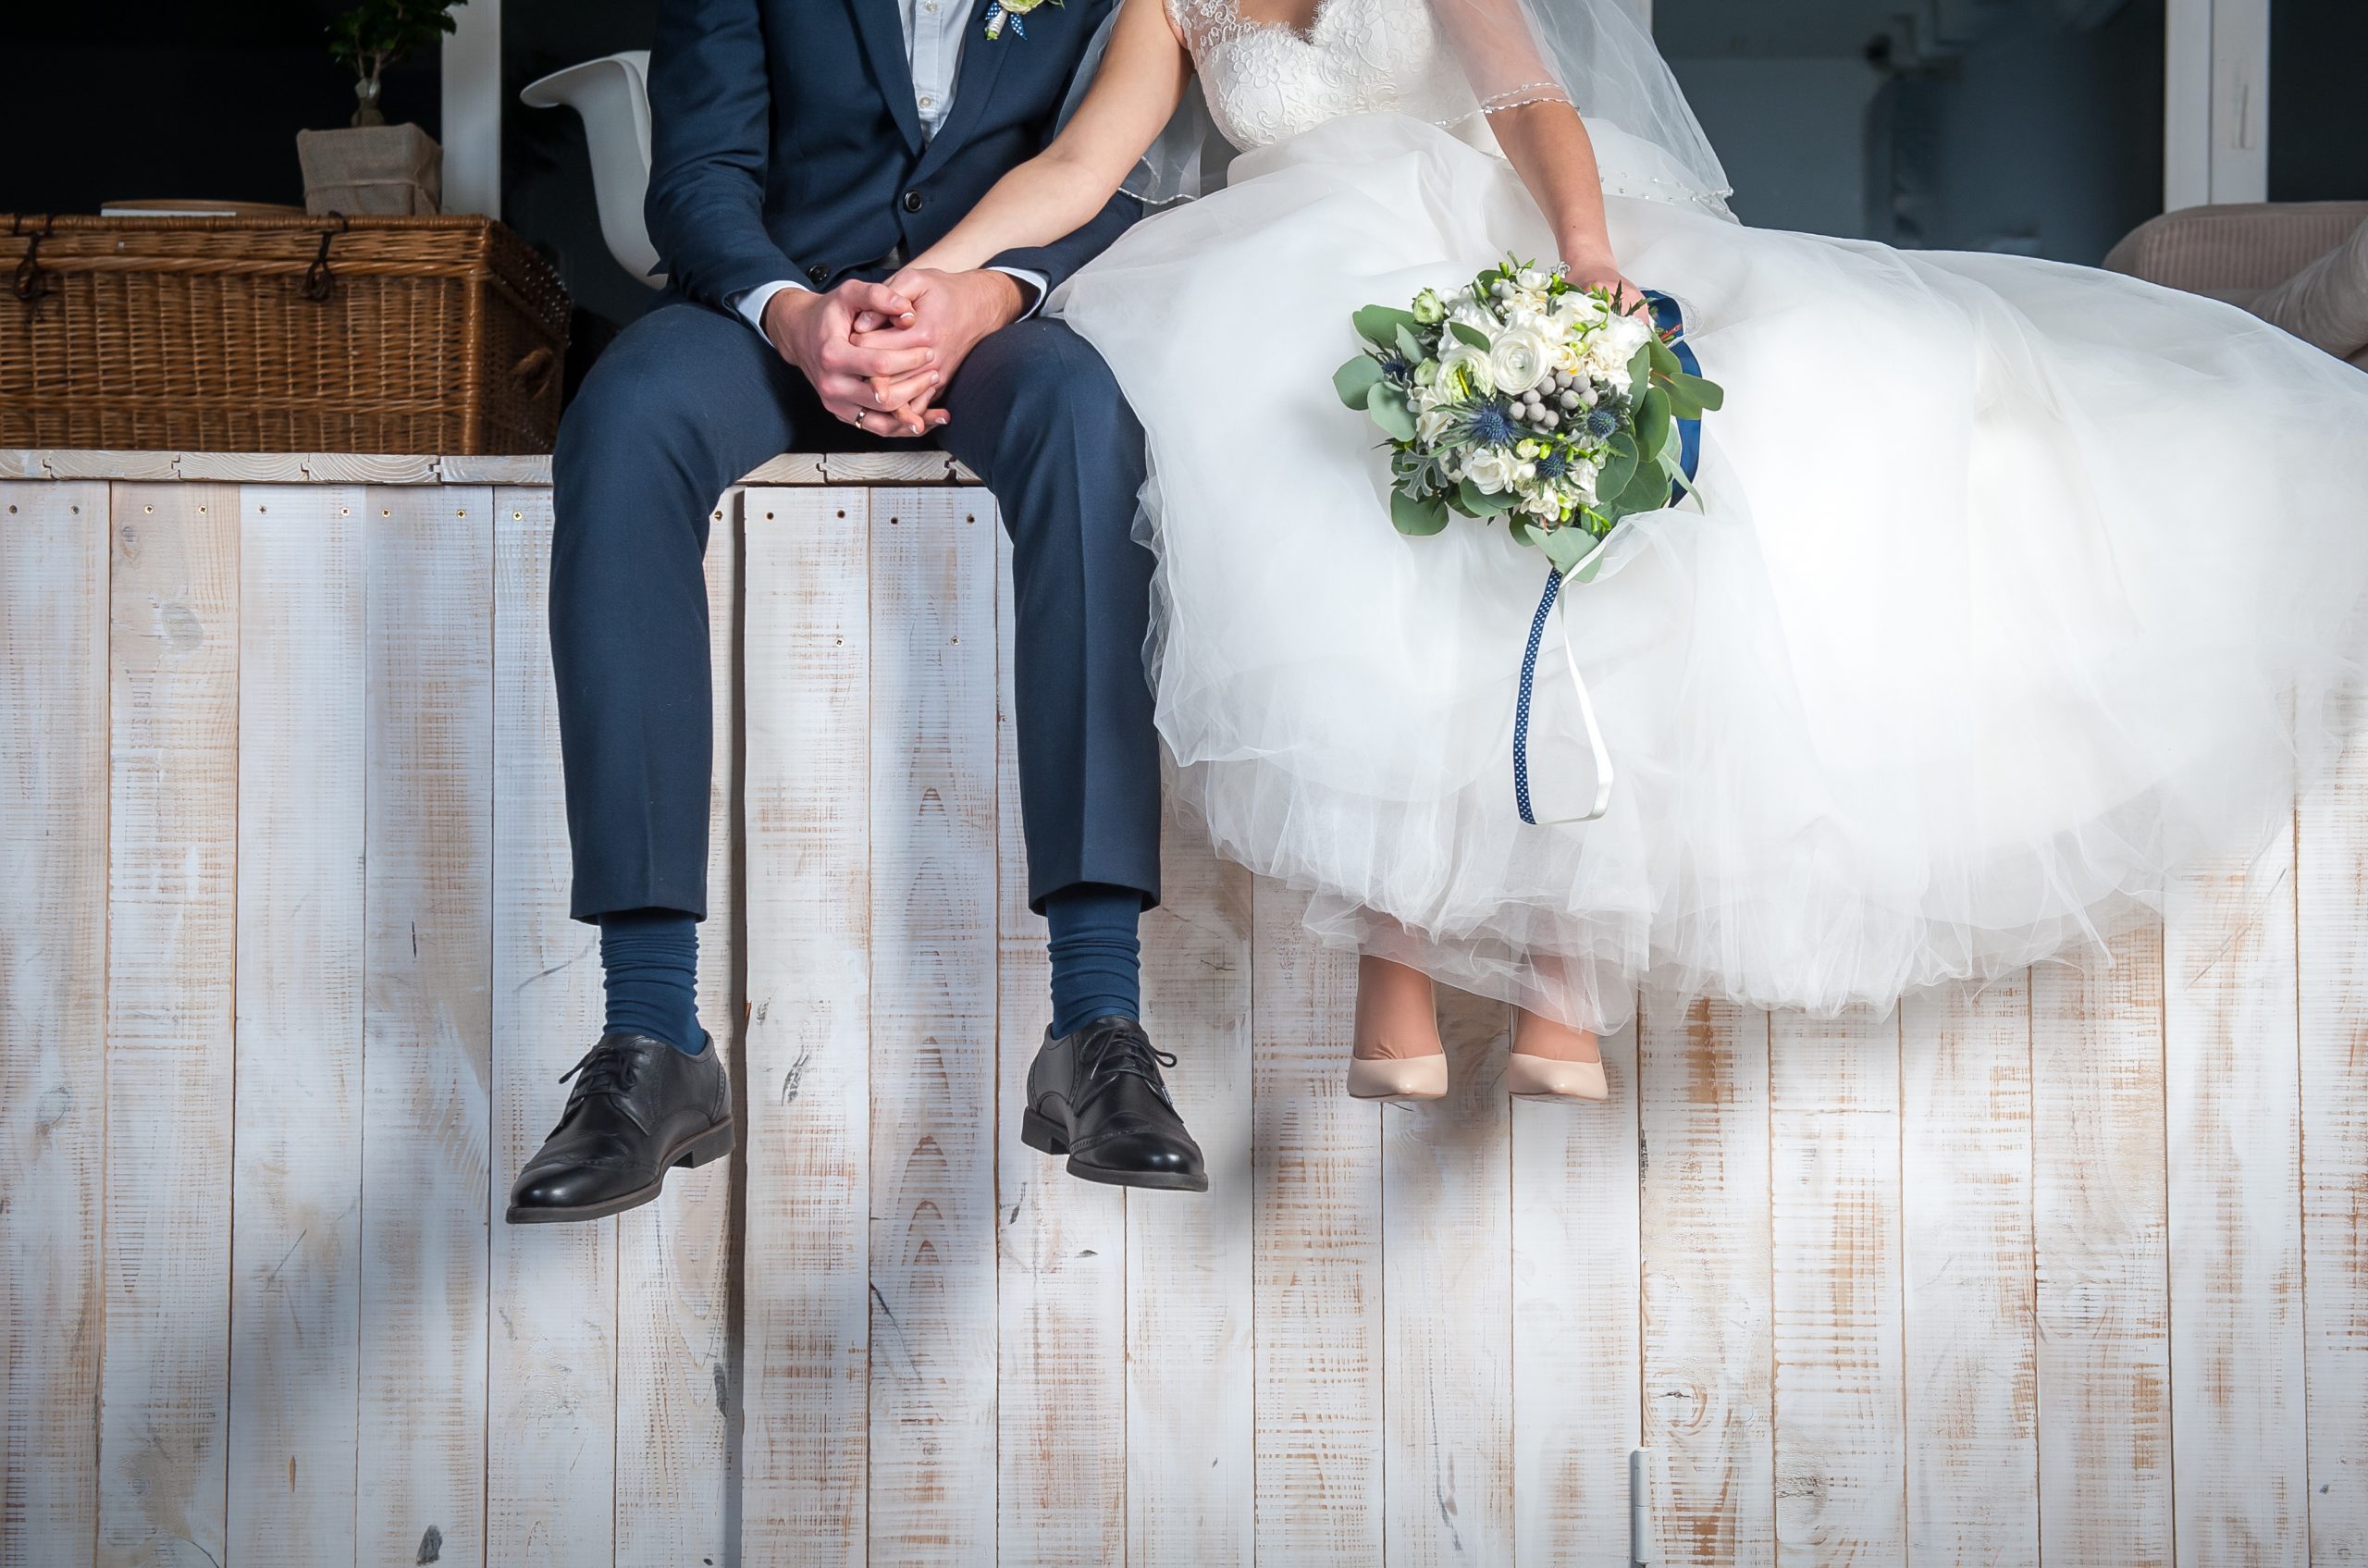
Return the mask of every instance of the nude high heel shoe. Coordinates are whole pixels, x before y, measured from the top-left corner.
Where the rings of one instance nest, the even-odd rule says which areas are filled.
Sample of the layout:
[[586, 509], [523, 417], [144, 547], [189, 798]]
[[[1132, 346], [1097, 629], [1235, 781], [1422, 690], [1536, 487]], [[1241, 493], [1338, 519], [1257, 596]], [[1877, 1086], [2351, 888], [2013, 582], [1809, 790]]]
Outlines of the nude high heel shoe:
[[1513, 1045], [1508, 1059], [1507, 1084], [1513, 1097], [1539, 1099], [1552, 1098], [1600, 1102], [1609, 1099], [1606, 1073], [1593, 1035], [1538, 1017], [1524, 1008], [1519, 1011]]
[[1383, 959], [1364, 956], [1360, 962], [1354, 1050], [1348, 1070], [1348, 1093], [1361, 1099], [1393, 1101], [1436, 1100], [1444, 1096], [1449, 1085], [1448, 1060], [1437, 1031], [1435, 991], [1427, 976]]

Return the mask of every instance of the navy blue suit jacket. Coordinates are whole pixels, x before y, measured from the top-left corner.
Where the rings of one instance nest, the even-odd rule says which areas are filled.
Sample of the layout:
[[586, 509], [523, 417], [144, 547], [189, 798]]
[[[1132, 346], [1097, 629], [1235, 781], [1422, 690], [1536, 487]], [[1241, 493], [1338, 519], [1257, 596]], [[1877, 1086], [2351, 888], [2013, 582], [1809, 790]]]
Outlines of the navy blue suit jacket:
[[[653, 165], [645, 210], [648, 229], [674, 287], [711, 305], [776, 279], [801, 278], [820, 288], [896, 250], [916, 256], [958, 221], [1001, 176], [1047, 145], [1083, 52], [1116, 0], [1070, 0], [1030, 12], [1023, 38], [1007, 27], [995, 41], [983, 36], [987, 0], [972, 0], [974, 33], [963, 43], [950, 112], [936, 135], [924, 142], [896, 0], [662, 0], [649, 72]], [[1120, 193], [1088, 225], [1049, 246], [997, 256], [995, 263], [1039, 271], [1054, 286], [1097, 253], [1141, 214], [1140, 203]]]

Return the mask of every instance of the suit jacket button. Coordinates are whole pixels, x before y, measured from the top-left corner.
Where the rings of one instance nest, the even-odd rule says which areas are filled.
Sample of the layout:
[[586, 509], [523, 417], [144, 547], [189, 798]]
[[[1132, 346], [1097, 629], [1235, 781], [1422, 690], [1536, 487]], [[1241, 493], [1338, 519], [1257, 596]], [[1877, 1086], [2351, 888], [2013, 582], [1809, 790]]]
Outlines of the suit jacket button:
[[907, 213], [917, 213], [923, 209], [924, 202], [923, 194], [916, 190], [906, 191], [903, 197], [903, 206]]
[[820, 265], [809, 266], [807, 272], [808, 278], [818, 288], [826, 283], [830, 276], [828, 268]]

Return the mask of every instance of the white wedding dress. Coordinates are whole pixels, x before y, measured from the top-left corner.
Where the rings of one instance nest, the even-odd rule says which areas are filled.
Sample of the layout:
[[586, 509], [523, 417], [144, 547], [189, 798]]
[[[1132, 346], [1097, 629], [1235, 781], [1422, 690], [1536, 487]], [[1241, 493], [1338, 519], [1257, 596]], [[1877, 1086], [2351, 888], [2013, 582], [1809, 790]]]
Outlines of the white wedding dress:
[[[2368, 377], [2227, 306], [2103, 273], [2014, 256], [1924, 253], [1737, 226], [1715, 199], [1687, 202], [1658, 148], [1597, 125], [1614, 250], [1627, 277], [1679, 301], [1704, 370], [1728, 395], [1703, 426], [1702, 503], [1623, 523], [1597, 580], [1572, 589], [1570, 634], [1617, 772], [1609, 814], [1583, 825], [1523, 826], [1511, 766], [1517, 677], [1547, 563], [1498, 528], [1462, 520], [1428, 539], [1393, 532], [1376, 431], [1336, 400], [1329, 373], [1356, 351], [1350, 311], [1460, 284], [1508, 252], [1552, 261], [1554, 243], [1419, 0], [1325, 0], [1309, 35], [1241, 19], [1232, 0], [1169, 0], [1218, 128], [1240, 150], [1224, 191], [1146, 219], [1061, 289], [1052, 303], [1109, 362], [1147, 430], [1153, 467], [1141, 527], [1158, 558], [1151, 666], [1178, 787], [1227, 857], [1308, 891], [1319, 932], [1597, 1030], [1625, 1022], [1639, 987], [1826, 1012], [2093, 945], [2198, 855], [2257, 848], [2288, 812], [2293, 781], [2331, 751], [2329, 692], [2356, 668], [2368, 582]], [[1540, 819], [1585, 810], [1596, 779], [1551, 626], [1530, 743]]]

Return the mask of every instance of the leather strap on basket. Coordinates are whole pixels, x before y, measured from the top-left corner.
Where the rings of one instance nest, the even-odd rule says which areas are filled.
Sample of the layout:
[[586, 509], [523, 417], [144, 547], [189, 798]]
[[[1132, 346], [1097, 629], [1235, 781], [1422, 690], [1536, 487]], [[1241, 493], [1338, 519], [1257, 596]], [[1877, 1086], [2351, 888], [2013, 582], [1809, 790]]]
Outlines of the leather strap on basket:
[[[29, 306], [34, 306], [50, 290], [48, 276], [38, 263], [38, 252], [43, 240], [48, 237], [54, 226], [54, 216], [44, 216], [41, 230], [30, 236], [26, 251], [14, 270], [12, 290], [16, 298]], [[17, 235], [23, 233], [23, 217], [12, 217], [11, 233]]]
[[329, 264], [330, 247], [335, 235], [349, 231], [350, 223], [343, 214], [332, 212], [327, 216], [335, 219], [338, 227], [334, 230], [324, 228], [315, 257], [304, 273], [300, 291], [303, 298], [315, 302], [324, 302], [330, 298], [336, 285], [336, 277]]

